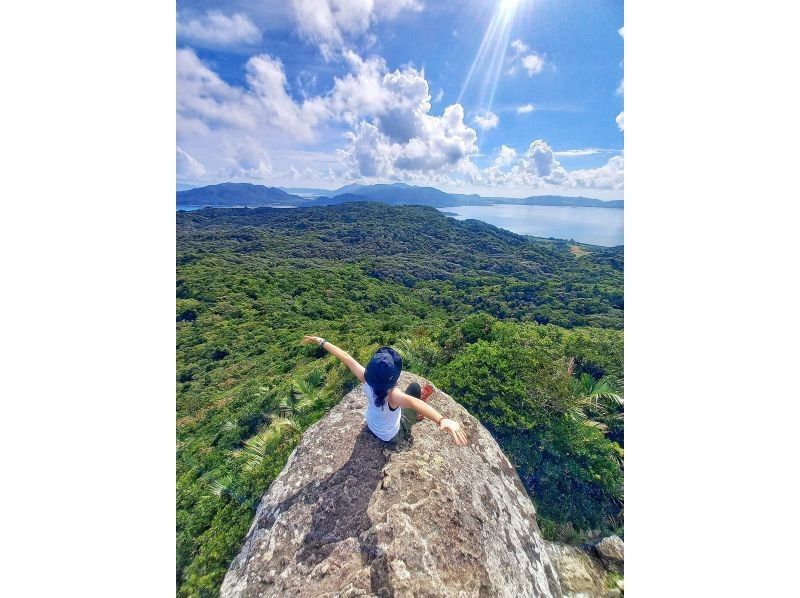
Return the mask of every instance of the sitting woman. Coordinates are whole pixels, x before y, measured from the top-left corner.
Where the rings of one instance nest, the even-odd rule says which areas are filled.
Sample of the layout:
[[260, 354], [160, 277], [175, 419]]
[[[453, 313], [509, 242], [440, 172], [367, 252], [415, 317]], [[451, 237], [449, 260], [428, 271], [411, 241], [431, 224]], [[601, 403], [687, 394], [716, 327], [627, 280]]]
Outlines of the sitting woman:
[[[457, 445], [467, 445], [467, 438], [459, 423], [443, 416], [426, 402], [428, 398], [417, 383], [411, 383], [404, 393], [395, 387], [402, 371], [402, 358], [392, 347], [380, 347], [365, 368], [344, 350], [317, 336], [305, 336], [301, 342], [305, 344], [316, 343], [343, 362], [361, 382], [365, 383], [365, 392], [367, 399], [366, 413], [365, 417], [368, 428], [380, 440], [395, 443], [410, 433], [411, 427], [418, 419], [426, 418], [436, 423], [439, 429], [449, 432]], [[433, 391], [429, 386], [425, 389]]]

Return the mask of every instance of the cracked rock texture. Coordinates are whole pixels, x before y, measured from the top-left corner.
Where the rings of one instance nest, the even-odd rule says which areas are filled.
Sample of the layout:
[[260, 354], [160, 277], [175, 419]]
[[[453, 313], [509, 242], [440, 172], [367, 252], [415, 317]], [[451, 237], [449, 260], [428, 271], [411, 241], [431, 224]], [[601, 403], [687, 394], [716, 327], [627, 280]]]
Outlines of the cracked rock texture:
[[[453, 596], [562, 597], [561, 585], [535, 521], [534, 507], [512, 466], [488, 431], [449, 396], [437, 390], [430, 403], [445, 416], [461, 421], [470, 442], [465, 448], [454, 445], [449, 435], [427, 420], [416, 423], [411, 436], [393, 447], [375, 438], [365, 427], [363, 415], [366, 399], [361, 385], [345, 396], [328, 415], [308, 429], [284, 468], [264, 496], [243, 545], [226, 576], [221, 589], [221, 597], [290, 596]], [[427, 381], [404, 372], [398, 386], [403, 389], [412, 381]]]
[[545, 542], [546, 549], [551, 561], [557, 570], [559, 579], [565, 598], [582, 598], [606, 596], [607, 592], [605, 584], [607, 572], [600, 560], [580, 548], [556, 542]]
[[621, 573], [624, 572], [624, 542], [618, 536], [614, 535], [603, 539], [592, 547], [608, 570]]

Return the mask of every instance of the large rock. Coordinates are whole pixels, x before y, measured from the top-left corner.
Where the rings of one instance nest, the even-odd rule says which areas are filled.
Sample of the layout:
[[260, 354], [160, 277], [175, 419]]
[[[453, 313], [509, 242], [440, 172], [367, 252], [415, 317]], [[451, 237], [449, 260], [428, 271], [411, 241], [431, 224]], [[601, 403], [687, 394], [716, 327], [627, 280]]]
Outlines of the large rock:
[[556, 542], [545, 542], [546, 550], [557, 572], [565, 598], [577, 598], [606, 596], [606, 584], [607, 572], [600, 560], [580, 548]]
[[[289, 596], [455, 596], [560, 597], [563, 593], [535, 521], [534, 508], [513, 467], [486, 429], [451, 398], [437, 389], [430, 403], [443, 414], [462, 422], [471, 444], [459, 448], [429, 420], [416, 423], [411, 438], [392, 448], [375, 438], [365, 427], [363, 415], [366, 400], [361, 385], [344, 397], [338, 406], [308, 430], [284, 468], [265, 494], [240, 552], [227, 573], [221, 591], [222, 597]], [[404, 373], [399, 387], [421, 378]]]
[[606, 568], [610, 571], [624, 573], [624, 541], [616, 535], [612, 535], [603, 539], [594, 545], [594, 549]]

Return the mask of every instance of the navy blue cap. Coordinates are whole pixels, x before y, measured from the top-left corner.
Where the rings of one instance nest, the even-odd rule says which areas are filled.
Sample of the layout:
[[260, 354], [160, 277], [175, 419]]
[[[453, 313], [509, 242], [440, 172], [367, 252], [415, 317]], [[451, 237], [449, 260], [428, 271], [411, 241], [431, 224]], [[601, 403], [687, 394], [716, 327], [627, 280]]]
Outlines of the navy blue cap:
[[393, 387], [397, 382], [400, 376], [402, 369], [402, 358], [395, 350], [390, 347], [380, 347], [368, 363], [365, 369], [365, 381], [376, 391], [380, 392], [385, 391]]

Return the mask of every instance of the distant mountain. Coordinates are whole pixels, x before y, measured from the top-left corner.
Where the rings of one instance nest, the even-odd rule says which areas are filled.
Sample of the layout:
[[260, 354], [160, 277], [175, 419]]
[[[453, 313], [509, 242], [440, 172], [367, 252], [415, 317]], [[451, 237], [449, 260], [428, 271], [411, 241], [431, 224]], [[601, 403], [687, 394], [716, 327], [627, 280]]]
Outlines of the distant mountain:
[[178, 206], [197, 206], [230, 207], [239, 206], [256, 207], [274, 204], [298, 206], [306, 204], [310, 201], [277, 188], [245, 183], [224, 183], [176, 192], [176, 201]]
[[624, 200], [603, 200], [581, 197], [551, 196], [531, 196], [529, 197], [520, 199], [514, 198], [484, 198], [491, 203], [551, 206], [595, 207], [598, 208], [624, 208]]
[[422, 187], [412, 186], [401, 183], [394, 184], [354, 185], [345, 186], [333, 193], [334, 197], [347, 193], [364, 197], [370, 200], [393, 205], [425, 205], [435, 207], [443, 207], [484, 203], [483, 199], [478, 195], [471, 196], [450, 194], [432, 187]]
[[[524, 198], [484, 197], [474, 194], [451, 194], [432, 187], [418, 187], [400, 183], [367, 185], [351, 184], [331, 192], [320, 189], [291, 189], [302, 193], [305, 197], [289, 193], [283, 189], [243, 183], [225, 183], [176, 192], [178, 206], [247, 207], [260, 207], [272, 205], [303, 207], [318, 205], [333, 205], [348, 202], [373, 201], [393, 205], [424, 205], [439, 208], [467, 205], [519, 204], [527, 205], [589, 207], [606, 208], [624, 208], [623, 200], [605, 201], [583, 197], [535, 196]], [[326, 194], [318, 197], [311, 196], [310, 191], [320, 191]]]
[[596, 199], [579, 197], [545, 196], [533, 196], [525, 198], [485, 197], [474, 194], [467, 195], [447, 193], [435, 188], [411, 186], [403, 183], [389, 184], [363, 185], [354, 184], [348, 185], [337, 190], [330, 195], [334, 197], [347, 193], [358, 195], [374, 201], [396, 205], [404, 205], [415, 204], [437, 207], [449, 207], [461, 205], [519, 204], [527, 205], [623, 208], [624, 204], [622, 200], [605, 201]]
[[334, 196], [343, 194], [347, 193], [351, 193], [358, 190], [362, 188], [366, 188], [368, 186], [356, 184], [349, 184], [338, 189], [327, 195]]
[[334, 192], [328, 189], [312, 188], [290, 187], [280, 187], [280, 189], [288, 193], [304, 197], [308, 197], [331, 196]]

